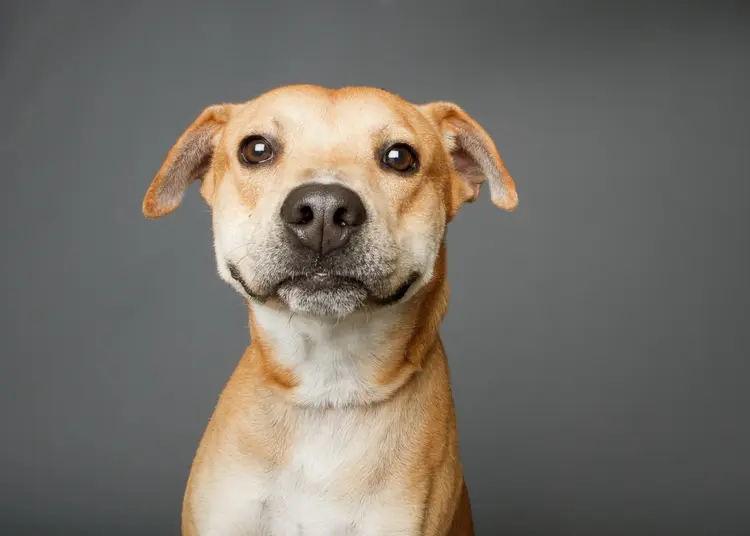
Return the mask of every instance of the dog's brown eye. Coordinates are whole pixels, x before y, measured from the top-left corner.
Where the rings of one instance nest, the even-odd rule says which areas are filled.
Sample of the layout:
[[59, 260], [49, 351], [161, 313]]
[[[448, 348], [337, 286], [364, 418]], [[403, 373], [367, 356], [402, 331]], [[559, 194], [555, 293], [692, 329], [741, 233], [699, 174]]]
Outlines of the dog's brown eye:
[[239, 151], [240, 157], [245, 164], [258, 164], [266, 162], [272, 159], [274, 155], [273, 147], [268, 140], [260, 136], [250, 136], [241, 143]]
[[396, 144], [389, 147], [385, 152], [383, 156], [383, 163], [388, 167], [402, 173], [413, 171], [417, 166], [418, 162], [416, 152], [409, 146], [405, 144]]

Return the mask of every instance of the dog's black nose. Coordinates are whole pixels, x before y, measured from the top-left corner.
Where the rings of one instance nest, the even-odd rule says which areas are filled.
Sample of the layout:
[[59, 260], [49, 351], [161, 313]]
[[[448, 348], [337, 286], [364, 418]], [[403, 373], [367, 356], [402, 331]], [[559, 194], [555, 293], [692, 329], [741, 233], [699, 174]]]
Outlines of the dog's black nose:
[[346, 245], [352, 235], [357, 232], [367, 217], [366, 210], [359, 196], [351, 190], [341, 185], [310, 183], [296, 188], [289, 193], [281, 208], [280, 217], [291, 233], [301, 244], [323, 256]]

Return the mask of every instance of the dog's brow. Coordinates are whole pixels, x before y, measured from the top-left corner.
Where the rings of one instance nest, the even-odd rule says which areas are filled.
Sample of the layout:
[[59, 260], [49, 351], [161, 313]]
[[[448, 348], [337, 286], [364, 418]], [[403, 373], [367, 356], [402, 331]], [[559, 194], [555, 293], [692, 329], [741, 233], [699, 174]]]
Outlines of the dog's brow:
[[246, 121], [244, 125], [241, 127], [245, 134], [249, 133], [253, 134], [270, 135], [276, 137], [281, 137], [284, 131], [284, 127], [281, 121], [276, 116], [272, 116], [262, 120], [252, 120]]
[[394, 142], [396, 141], [408, 143], [415, 143], [413, 133], [411, 129], [405, 125], [396, 122], [394, 123], [386, 124], [373, 131], [373, 138], [379, 143], [390, 141]]

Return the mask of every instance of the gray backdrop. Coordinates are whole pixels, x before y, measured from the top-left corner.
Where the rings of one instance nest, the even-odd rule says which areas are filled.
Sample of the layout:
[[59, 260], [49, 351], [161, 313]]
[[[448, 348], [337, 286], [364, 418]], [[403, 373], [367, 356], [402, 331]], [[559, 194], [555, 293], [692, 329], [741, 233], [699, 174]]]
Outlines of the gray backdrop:
[[748, 144], [750, 140], [750, 16], [741, 3], [479, 2], [267, 2], [153, 4], [143, 3], [4, 2], [0, 13], [2, 241], [0, 372], [0, 535], [178, 535], [182, 493], [194, 450], [220, 391], [249, 340], [243, 301], [215, 276], [208, 211], [194, 185], [181, 209], [160, 221], [145, 221], [140, 212], [144, 192], [176, 137], [206, 105], [223, 101], [243, 101], [279, 85], [298, 82], [385, 87], [413, 101], [454, 100], [486, 126], [517, 181], [521, 205], [514, 215], [495, 210], [486, 195], [463, 210], [448, 231], [452, 305], [442, 331], [452, 367], [463, 457], [479, 535], [719, 535], [750, 535], [750, 259]]

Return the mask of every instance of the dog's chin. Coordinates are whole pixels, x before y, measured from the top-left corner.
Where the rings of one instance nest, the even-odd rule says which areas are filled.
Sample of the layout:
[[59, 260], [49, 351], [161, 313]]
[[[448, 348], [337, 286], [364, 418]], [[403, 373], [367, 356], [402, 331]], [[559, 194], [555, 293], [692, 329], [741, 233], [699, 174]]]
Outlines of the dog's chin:
[[321, 273], [295, 274], [266, 287], [265, 293], [254, 291], [235, 265], [228, 264], [229, 273], [233, 279], [239, 283], [249, 297], [256, 302], [270, 304], [276, 303], [294, 313], [316, 316], [344, 317], [364, 308], [375, 308], [388, 306], [402, 301], [415, 282], [419, 279], [419, 272], [414, 272], [397, 288], [388, 294], [382, 294], [373, 290], [363, 281], [356, 278], [329, 273]]
[[319, 274], [290, 279], [281, 283], [276, 290], [277, 297], [294, 313], [318, 316], [343, 317], [351, 314], [365, 306], [368, 296], [368, 292], [364, 284], [354, 279]]

